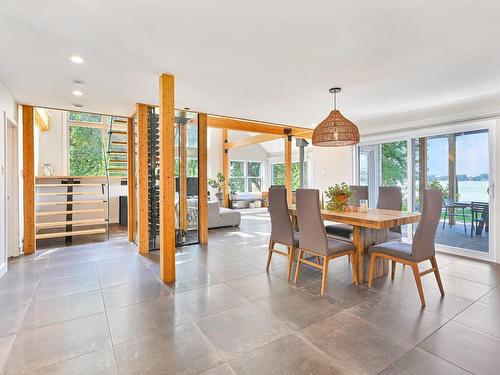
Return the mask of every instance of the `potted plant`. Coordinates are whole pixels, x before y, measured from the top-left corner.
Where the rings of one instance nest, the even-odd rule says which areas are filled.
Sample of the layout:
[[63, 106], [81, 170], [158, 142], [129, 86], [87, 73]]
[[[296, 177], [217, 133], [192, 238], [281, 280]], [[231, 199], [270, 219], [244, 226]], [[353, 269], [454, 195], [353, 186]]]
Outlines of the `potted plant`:
[[352, 196], [352, 192], [349, 187], [346, 183], [342, 182], [341, 184], [335, 184], [334, 186], [330, 186], [325, 192], [325, 194], [328, 199], [326, 209], [334, 211], [346, 211], [347, 207], [348, 207], [349, 201]]
[[218, 199], [221, 206], [223, 206], [224, 202], [224, 198], [223, 194], [225, 183], [225, 179], [224, 175], [220, 172], [218, 173], [217, 174], [217, 179], [211, 178], [208, 179], [208, 185], [212, 188], [217, 189], [217, 191], [216, 195]]

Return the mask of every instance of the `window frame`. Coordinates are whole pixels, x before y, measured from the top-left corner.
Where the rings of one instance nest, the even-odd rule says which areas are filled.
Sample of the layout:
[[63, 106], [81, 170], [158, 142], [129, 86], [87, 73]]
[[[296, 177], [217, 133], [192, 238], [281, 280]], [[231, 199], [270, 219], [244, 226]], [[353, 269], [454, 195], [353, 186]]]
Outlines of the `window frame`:
[[[229, 179], [243, 179], [244, 183], [244, 190], [246, 191], [236, 193], [261, 193], [264, 189], [264, 161], [258, 160], [249, 160], [235, 159], [231, 159], [229, 165]], [[243, 176], [232, 176], [231, 171], [231, 162], [239, 163], [243, 163]], [[260, 166], [260, 176], [250, 176], [248, 172], [248, 163], [258, 163]], [[254, 192], [249, 190], [250, 183], [250, 179], [261, 179], [261, 192]]]

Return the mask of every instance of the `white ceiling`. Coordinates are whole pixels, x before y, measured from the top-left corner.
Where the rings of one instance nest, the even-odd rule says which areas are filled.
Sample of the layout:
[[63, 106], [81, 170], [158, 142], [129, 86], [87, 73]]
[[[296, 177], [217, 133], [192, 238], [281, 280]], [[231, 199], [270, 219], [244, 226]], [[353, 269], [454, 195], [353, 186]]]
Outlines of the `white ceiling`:
[[[156, 104], [158, 96], [158, 75], [163, 72], [174, 74], [176, 79], [176, 107], [282, 123], [311, 126], [324, 118], [332, 105], [328, 88], [338, 85], [343, 88], [340, 100], [342, 113], [353, 120], [367, 125], [371, 119], [496, 93], [500, 87], [500, 0], [424, 0], [416, 1], [386, 0], [318, 0], [314, 1], [294, 0], [197, 0], [170, 1], [164, 0], [132, 0], [110, 1], [76, 0], [3, 0], [0, 9], [0, 80], [20, 103], [66, 108], [76, 102], [83, 103], [84, 110], [130, 116], [136, 102]], [[84, 96], [77, 99], [71, 94], [73, 80], [85, 80]], [[85, 64], [78, 66], [68, 60], [73, 53], [85, 58]]]

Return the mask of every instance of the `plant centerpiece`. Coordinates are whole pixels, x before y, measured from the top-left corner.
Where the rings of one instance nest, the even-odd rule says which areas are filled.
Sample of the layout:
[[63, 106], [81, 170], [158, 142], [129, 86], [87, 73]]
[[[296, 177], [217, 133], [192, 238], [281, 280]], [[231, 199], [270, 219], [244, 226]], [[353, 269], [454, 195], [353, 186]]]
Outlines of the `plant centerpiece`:
[[343, 183], [328, 187], [328, 189], [324, 192], [328, 200], [326, 208], [333, 211], [346, 211], [347, 207], [348, 207], [349, 201], [352, 196], [352, 192], [347, 184], [343, 182]]
[[225, 183], [225, 179], [224, 175], [220, 172], [218, 173], [217, 174], [217, 179], [211, 178], [208, 179], [208, 185], [212, 188], [217, 189], [217, 191], [216, 195], [218, 199], [221, 206], [223, 205], [223, 201], [224, 199], [223, 194]]

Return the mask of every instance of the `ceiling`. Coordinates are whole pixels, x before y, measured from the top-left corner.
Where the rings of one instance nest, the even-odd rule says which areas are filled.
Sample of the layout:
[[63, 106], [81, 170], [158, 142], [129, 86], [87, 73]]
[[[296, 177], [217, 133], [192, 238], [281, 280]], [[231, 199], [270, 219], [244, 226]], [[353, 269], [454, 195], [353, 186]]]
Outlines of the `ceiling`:
[[[365, 132], [371, 120], [497, 93], [500, 87], [500, 22], [500, 2], [496, 0], [422, 0], [413, 2], [397, 0], [319, 0], [312, 2], [301, 0], [248, 1], [228, 0], [197, 1], [137, 0], [106, 1], [76, 0], [4, 0], [0, 9], [0, 79], [18, 102], [69, 109], [74, 102], [84, 104], [83, 110], [130, 116], [136, 102], [158, 104], [158, 75], [163, 72], [175, 75], [176, 83], [175, 99], [177, 109], [186, 107], [205, 112], [310, 127], [325, 118], [331, 106], [330, 87], [340, 85], [343, 89], [339, 101], [343, 114], [360, 124]], [[82, 98], [72, 96], [72, 80], [86, 81]], [[85, 64], [76, 65], [69, 61], [71, 54], [85, 58]]]

